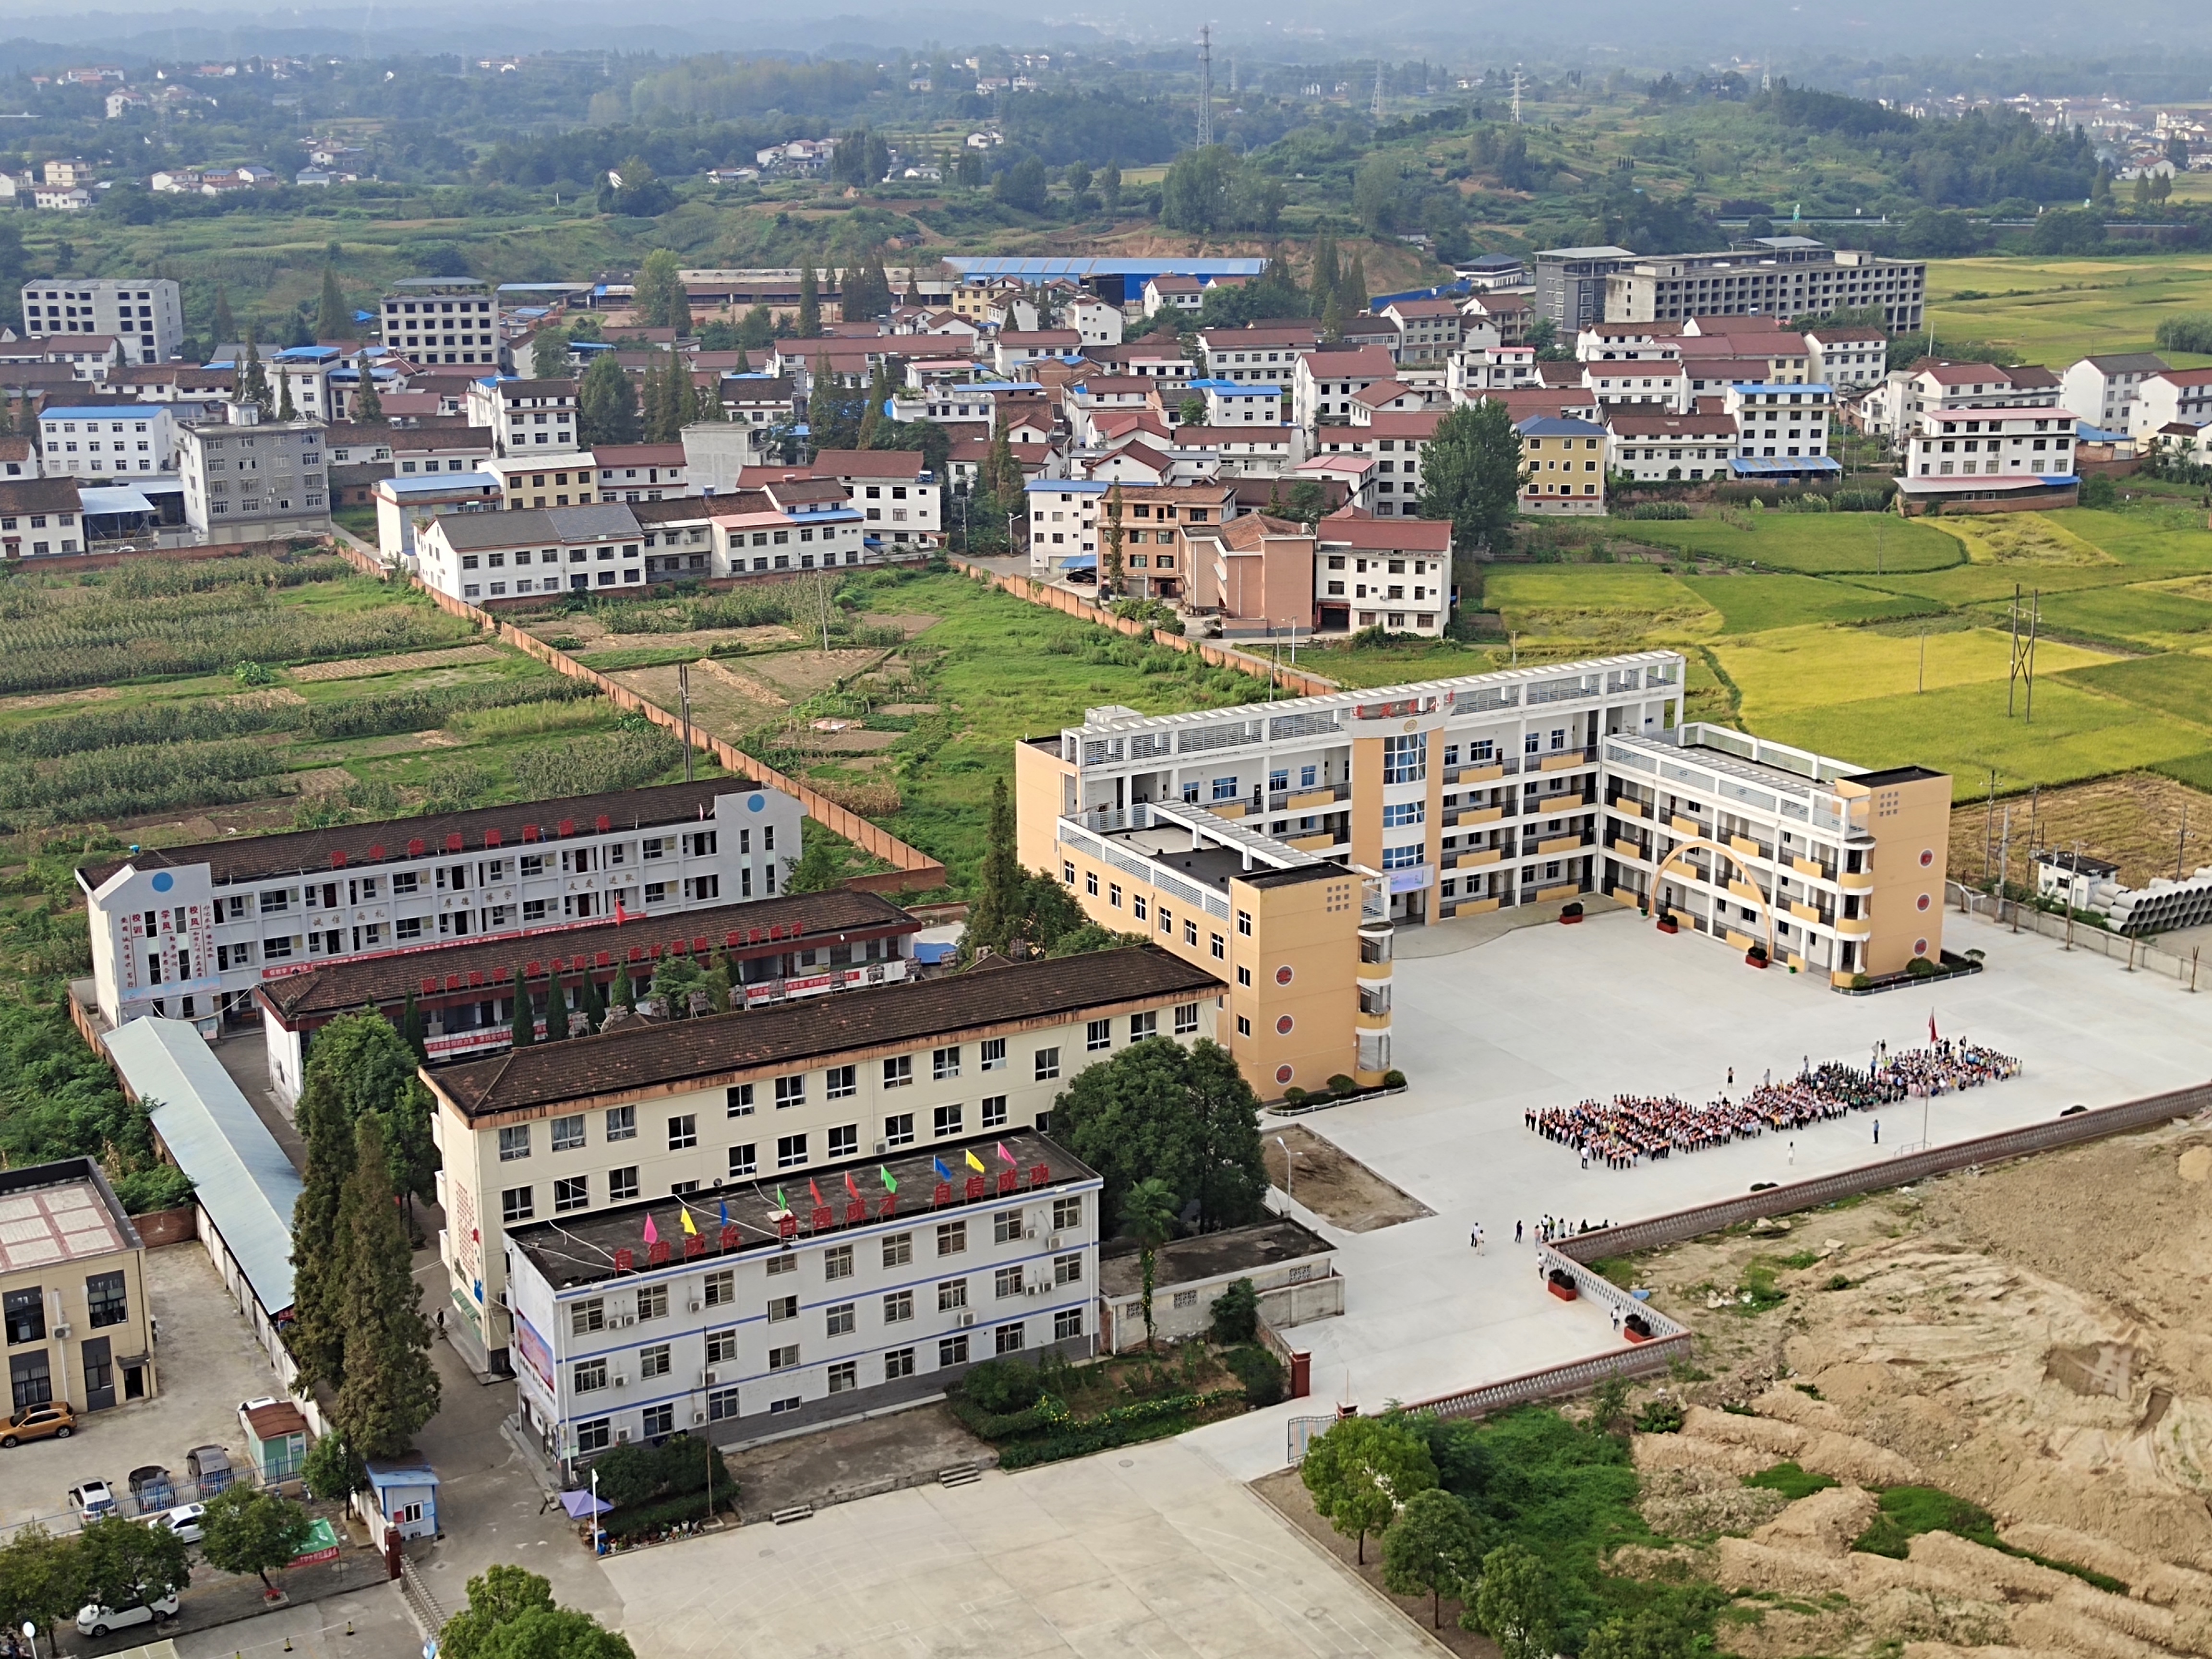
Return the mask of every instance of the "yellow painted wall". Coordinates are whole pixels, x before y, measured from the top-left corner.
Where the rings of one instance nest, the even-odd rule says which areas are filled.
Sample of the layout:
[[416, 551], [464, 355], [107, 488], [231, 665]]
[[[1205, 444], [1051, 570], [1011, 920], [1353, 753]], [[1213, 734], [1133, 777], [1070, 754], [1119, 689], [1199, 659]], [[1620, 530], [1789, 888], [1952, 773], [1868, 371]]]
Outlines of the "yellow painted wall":
[[1876, 975], [1903, 971], [1913, 957], [1917, 942], [1926, 940], [1925, 954], [1931, 961], [1940, 958], [1944, 914], [1944, 876], [1947, 866], [1952, 781], [1946, 775], [1874, 787], [1870, 824], [1876, 843], [1872, 860], [1871, 931], [1867, 945], [1867, 972]]
[[1231, 888], [1232, 912], [1250, 912], [1255, 929], [1249, 937], [1232, 931], [1232, 964], [1250, 969], [1251, 987], [1231, 986], [1230, 1009], [1251, 1019], [1252, 1036], [1238, 1038], [1233, 1018], [1227, 1029], [1242, 1069], [1265, 1097], [1274, 1097], [1290, 1085], [1319, 1091], [1332, 1075], [1352, 1073], [1357, 1054], [1355, 1032], [1360, 882], [1348, 872], [1340, 876], [1263, 889], [1233, 880]]
[[1056, 747], [1049, 750], [1025, 742], [1014, 744], [1014, 804], [1017, 820], [1017, 848], [1024, 868], [1057, 874], [1060, 858], [1056, 849], [1056, 823], [1063, 810], [1068, 782], [1076, 778], [1076, 767], [1063, 759]]
[[1379, 868], [1382, 856], [1382, 740], [1378, 737], [1354, 737], [1351, 745], [1351, 792], [1349, 800], [1351, 862], [1370, 869]]

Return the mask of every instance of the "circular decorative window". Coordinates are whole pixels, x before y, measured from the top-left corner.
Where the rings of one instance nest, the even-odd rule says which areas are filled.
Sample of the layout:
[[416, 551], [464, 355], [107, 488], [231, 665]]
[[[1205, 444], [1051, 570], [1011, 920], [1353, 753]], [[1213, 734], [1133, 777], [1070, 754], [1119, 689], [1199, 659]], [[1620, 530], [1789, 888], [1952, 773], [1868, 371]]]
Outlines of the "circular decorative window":
[[1925, 912], [1930, 908], [1931, 901], [1929, 895], [1924, 893], [1918, 896], [1916, 902], [1917, 908], [1922, 912]]
[[1289, 965], [1278, 967], [1274, 977], [1279, 986], [1287, 986], [1291, 983], [1294, 976], [1293, 970]]
[[1285, 1015], [1279, 1018], [1276, 1023], [1276, 1029], [1279, 1035], [1289, 1035], [1294, 1028], [1294, 1021], [1291, 1016]]
[[1275, 1076], [1278, 1084], [1287, 1085], [1291, 1082], [1295, 1075], [1294, 1067], [1286, 1064], [1278, 1067]]

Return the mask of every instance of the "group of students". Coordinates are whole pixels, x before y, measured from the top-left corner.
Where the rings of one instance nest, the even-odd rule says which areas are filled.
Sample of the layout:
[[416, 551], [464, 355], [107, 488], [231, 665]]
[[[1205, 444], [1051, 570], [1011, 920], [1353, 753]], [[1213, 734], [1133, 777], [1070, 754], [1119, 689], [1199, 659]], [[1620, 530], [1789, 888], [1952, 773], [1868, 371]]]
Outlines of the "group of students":
[[1948, 1093], [2018, 1075], [2018, 1059], [1954, 1039], [1893, 1054], [1881, 1046], [1864, 1069], [1831, 1060], [1777, 1083], [1771, 1077], [1738, 1099], [1724, 1093], [1700, 1107], [1675, 1096], [1618, 1095], [1605, 1102], [1589, 1098], [1571, 1106], [1528, 1109], [1524, 1120], [1533, 1131], [1576, 1149], [1584, 1161], [1626, 1170], [1644, 1158], [1664, 1158], [1676, 1150], [1690, 1152], [1778, 1131], [1787, 1131], [1905, 1099]]

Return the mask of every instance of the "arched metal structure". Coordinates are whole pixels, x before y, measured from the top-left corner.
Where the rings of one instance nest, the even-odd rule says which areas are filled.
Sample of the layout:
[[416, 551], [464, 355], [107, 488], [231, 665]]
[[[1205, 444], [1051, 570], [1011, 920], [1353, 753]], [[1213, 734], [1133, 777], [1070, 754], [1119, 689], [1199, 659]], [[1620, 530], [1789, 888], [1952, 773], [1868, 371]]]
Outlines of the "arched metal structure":
[[1661, 861], [1653, 878], [1650, 899], [1655, 913], [1666, 908], [1660, 890], [1669, 867], [1689, 854], [1700, 848], [1726, 860], [1740, 873], [1746, 885], [1750, 887], [1765, 925], [1765, 950], [1768, 961], [1775, 960], [1775, 920], [1771, 907], [1755, 878], [1753, 871], [1732, 848], [1703, 837], [1695, 837], [1680, 843]]

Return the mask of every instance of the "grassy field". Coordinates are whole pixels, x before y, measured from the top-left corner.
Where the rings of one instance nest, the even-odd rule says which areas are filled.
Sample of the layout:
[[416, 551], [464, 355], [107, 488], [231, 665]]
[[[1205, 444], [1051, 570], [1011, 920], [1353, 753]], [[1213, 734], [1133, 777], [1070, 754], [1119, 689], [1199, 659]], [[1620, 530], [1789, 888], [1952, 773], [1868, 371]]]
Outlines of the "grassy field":
[[[1917, 634], [1805, 626], [1780, 629], [1721, 642], [1714, 649], [1741, 693], [1744, 717], [1757, 730], [1769, 719], [1812, 709], [1917, 693], [1923, 679], [1929, 692], [2006, 678], [2010, 641], [1991, 629], [1930, 629], [1924, 638]], [[2038, 649], [2039, 674], [2106, 661], [2101, 654], [2048, 641]]]
[[[2082, 356], [2150, 350], [2160, 318], [2179, 312], [2212, 311], [2212, 254], [2186, 252], [2117, 258], [2027, 259], [2006, 257], [1930, 262], [1928, 281], [1928, 320], [1938, 336], [1989, 342], [2020, 352], [2025, 360], [2061, 368]], [[2179, 366], [2193, 366], [2209, 360], [2185, 355], [2169, 358]]]
[[1967, 555], [1960, 543], [1925, 520], [1902, 521], [1881, 514], [1799, 514], [1768, 511], [1718, 518], [1633, 522], [1627, 529], [1636, 540], [1709, 559], [1807, 574], [1936, 571], [1965, 562]]
[[1895, 595], [1797, 574], [1736, 574], [1681, 579], [1681, 585], [1721, 616], [1723, 635], [1742, 635], [1815, 623], [1851, 623], [1916, 616], [1942, 609], [1936, 603], [1906, 595]]

